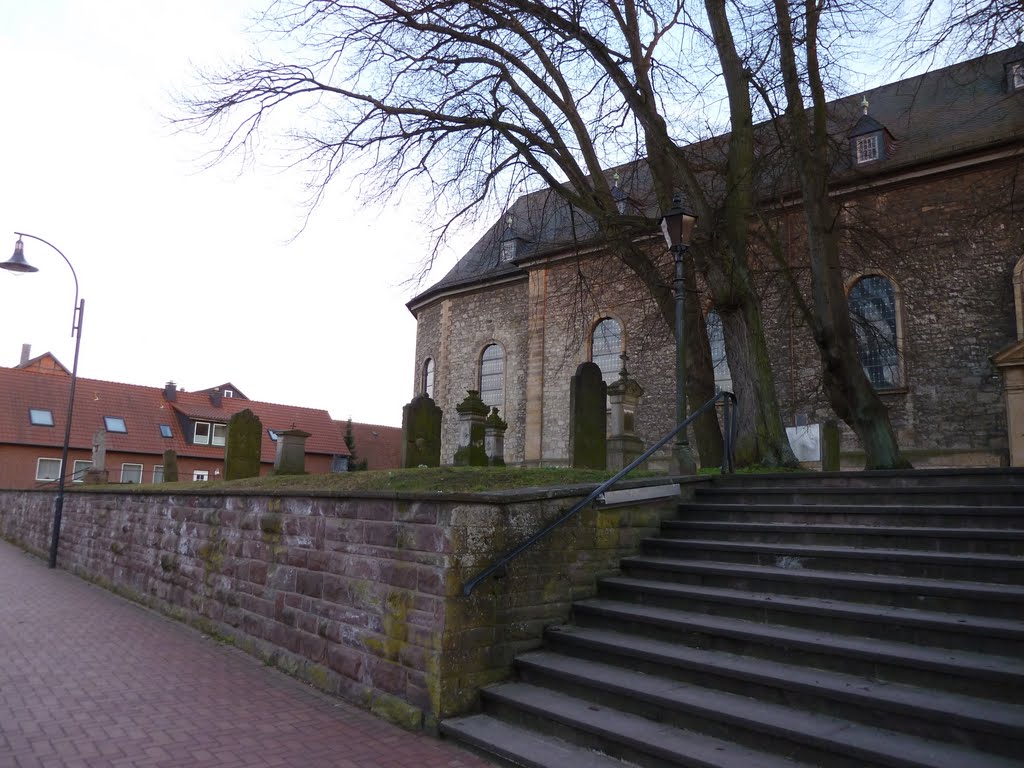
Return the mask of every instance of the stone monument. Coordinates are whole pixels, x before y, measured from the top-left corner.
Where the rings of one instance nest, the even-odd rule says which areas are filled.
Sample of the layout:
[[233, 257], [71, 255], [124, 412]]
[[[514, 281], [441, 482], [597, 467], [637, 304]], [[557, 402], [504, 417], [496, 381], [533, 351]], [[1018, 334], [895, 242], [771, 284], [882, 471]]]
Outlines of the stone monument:
[[403, 408], [401, 466], [407, 468], [423, 466], [432, 467], [440, 466], [442, 409], [438, 407], [430, 397], [425, 394], [419, 394]]
[[619, 373], [619, 379], [607, 388], [610, 413], [610, 433], [607, 450], [607, 468], [614, 471], [621, 470], [642, 454], [644, 449], [643, 442], [635, 435], [635, 416], [637, 407], [644, 390], [640, 384], [629, 377], [626, 364], [628, 357], [624, 352], [621, 356], [622, 367]]
[[92, 446], [91, 467], [85, 472], [84, 482], [88, 484], [102, 484], [107, 482], [107, 475], [105, 467], [106, 431], [101, 429], [96, 432], [93, 437]]
[[456, 406], [458, 418], [457, 449], [454, 456], [454, 464], [458, 466], [487, 466], [488, 460], [484, 445], [485, 437], [485, 421], [489, 410], [480, 397], [479, 391], [470, 389], [464, 400]]
[[598, 365], [592, 362], [583, 362], [577, 369], [570, 382], [570, 440], [569, 449], [571, 465], [576, 468], [607, 469], [607, 388]]
[[275, 473], [282, 475], [305, 474], [305, 441], [312, 434], [302, 430], [294, 428], [278, 433], [277, 450], [274, 465]]
[[232, 416], [228, 422], [224, 464], [224, 480], [231, 480], [259, 476], [263, 428], [260, 419], [249, 409], [245, 409]]
[[489, 466], [505, 466], [504, 455], [504, 436], [508, 426], [506, 422], [499, 417], [498, 407], [493, 407], [490, 414], [485, 421], [485, 451]]

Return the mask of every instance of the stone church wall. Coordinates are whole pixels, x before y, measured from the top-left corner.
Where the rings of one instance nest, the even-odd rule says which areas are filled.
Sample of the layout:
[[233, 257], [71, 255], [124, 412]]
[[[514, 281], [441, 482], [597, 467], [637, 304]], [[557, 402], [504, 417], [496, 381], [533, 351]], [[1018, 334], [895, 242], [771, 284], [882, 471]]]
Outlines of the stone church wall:
[[483, 350], [490, 343], [499, 343], [505, 351], [505, 406], [501, 415], [510, 424], [505, 436], [505, 458], [510, 463], [522, 462], [526, 405], [527, 345], [527, 286], [524, 280], [495, 288], [440, 300], [419, 313], [417, 340], [417, 393], [420, 389], [424, 360], [431, 356], [435, 361], [435, 403], [443, 409], [441, 463], [452, 464], [456, 447], [457, 420], [456, 405], [464, 399], [469, 388], [478, 389], [480, 357]]

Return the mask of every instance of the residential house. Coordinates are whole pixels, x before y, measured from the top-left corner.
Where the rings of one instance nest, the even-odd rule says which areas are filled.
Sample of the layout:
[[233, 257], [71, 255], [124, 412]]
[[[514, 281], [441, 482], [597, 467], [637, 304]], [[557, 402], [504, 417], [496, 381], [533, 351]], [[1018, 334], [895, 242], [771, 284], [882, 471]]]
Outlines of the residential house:
[[[231, 416], [247, 408], [257, 415], [264, 429], [261, 447], [261, 474], [272, 472], [279, 433], [293, 428], [307, 431], [305, 467], [310, 474], [346, 470], [348, 454], [342, 432], [326, 410], [252, 401], [229, 384], [197, 392], [185, 392], [170, 381], [163, 389], [81, 378], [77, 382], [68, 458], [69, 482], [82, 482], [91, 464], [94, 435], [105, 430], [105, 470], [109, 483], [147, 483], [163, 481], [163, 454], [169, 449], [177, 453], [179, 480], [216, 480], [223, 471], [227, 424]], [[22, 362], [15, 368], [0, 367], [0, 488], [29, 488], [57, 481], [60, 476], [70, 374], [50, 353], [31, 359], [23, 349]]]

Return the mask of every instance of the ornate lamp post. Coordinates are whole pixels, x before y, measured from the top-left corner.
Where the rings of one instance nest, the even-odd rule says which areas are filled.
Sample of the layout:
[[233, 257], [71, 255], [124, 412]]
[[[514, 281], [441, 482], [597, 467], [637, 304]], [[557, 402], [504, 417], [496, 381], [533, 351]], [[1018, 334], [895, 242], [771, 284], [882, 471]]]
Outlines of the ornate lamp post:
[[76, 339], [74, 357], [67, 408], [65, 430], [57, 493], [55, 505], [48, 564], [50, 568], [55, 568], [58, 548], [63, 507], [69, 448], [77, 375], [82, 324], [84, 315], [84, 299], [79, 300], [77, 275], [70, 261], [57, 247], [42, 238], [28, 234], [16, 232], [17, 239], [13, 256], [6, 262], [0, 264], [0, 268], [19, 274], [37, 272], [38, 268], [34, 267], [25, 260], [23, 238], [27, 237], [43, 243], [51, 248], [61, 256], [70, 268], [75, 282], [75, 300], [71, 336]]
[[[683, 257], [689, 247], [697, 216], [685, 206], [681, 198], [676, 195], [671, 209], [662, 216], [661, 227], [666, 243], [674, 258], [675, 331], [676, 343], [676, 401], [675, 417], [677, 426], [687, 418], [687, 412], [685, 388], [686, 366], [686, 353], [684, 339], [684, 268]], [[696, 461], [687, 439], [686, 430], [682, 429], [677, 435], [673, 451], [674, 471], [680, 474], [692, 474], [696, 472]]]

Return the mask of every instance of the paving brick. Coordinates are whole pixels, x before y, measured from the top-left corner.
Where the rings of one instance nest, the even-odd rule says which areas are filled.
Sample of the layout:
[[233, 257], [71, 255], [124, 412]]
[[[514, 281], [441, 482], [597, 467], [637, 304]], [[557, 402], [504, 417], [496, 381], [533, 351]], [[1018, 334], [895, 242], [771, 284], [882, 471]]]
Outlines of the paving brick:
[[242, 653], [59, 570], [50, 571], [42, 561], [0, 541], [0, 715], [0, 766], [22, 768], [178, 768], [197, 766], [224, 768], [281, 768], [317, 766], [328, 768], [381, 768], [385, 766], [415, 766], [419, 768], [485, 768], [493, 764], [426, 734], [408, 732], [344, 702], [320, 693]]

